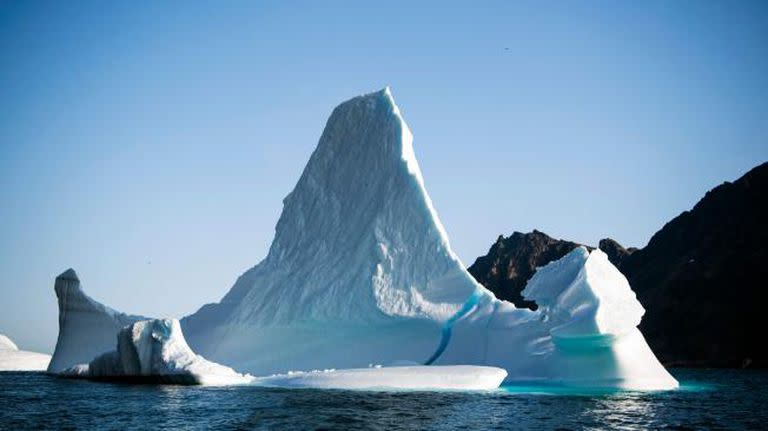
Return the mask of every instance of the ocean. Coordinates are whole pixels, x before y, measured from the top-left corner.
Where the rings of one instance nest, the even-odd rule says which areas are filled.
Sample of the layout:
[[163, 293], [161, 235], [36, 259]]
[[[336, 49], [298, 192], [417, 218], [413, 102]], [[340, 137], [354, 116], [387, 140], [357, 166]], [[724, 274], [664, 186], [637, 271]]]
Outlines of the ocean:
[[116, 384], [58, 379], [42, 373], [0, 373], [0, 430], [39, 429], [307, 429], [372, 430], [545, 429], [611, 429], [634, 430], [659, 429], [768, 429], [768, 371], [750, 370], [671, 369], [683, 386], [679, 390], [660, 392], [580, 391], [538, 385], [505, 387], [491, 392], [376, 392], [302, 389], [276, 389], [247, 386], [216, 387]]

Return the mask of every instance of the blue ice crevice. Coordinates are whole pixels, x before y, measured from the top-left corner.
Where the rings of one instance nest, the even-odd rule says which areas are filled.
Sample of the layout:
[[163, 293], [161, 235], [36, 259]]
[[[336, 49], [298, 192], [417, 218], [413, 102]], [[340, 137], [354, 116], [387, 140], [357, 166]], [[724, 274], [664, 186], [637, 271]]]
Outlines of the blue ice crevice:
[[457, 321], [469, 313], [478, 303], [482, 295], [480, 290], [475, 290], [465, 302], [459, 310], [445, 322], [441, 330], [442, 334], [440, 343], [435, 351], [429, 359], [423, 365], [431, 365], [441, 356], [447, 347], [450, 341], [452, 333], [452, 328], [456, 321]]

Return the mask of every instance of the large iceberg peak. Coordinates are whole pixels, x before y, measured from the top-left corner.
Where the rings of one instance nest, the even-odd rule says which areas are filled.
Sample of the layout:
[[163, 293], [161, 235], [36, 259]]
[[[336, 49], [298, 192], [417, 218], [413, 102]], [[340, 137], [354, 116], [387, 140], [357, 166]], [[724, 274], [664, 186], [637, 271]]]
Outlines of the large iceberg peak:
[[[341, 104], [333, 110], [317, 146], [293, 191], [284, 200], [284, 208], [277, 224], [274, 240], [266, 259], [241, 277], [222, 302], [222, 309], [236, 303], [229, 319], [239, 323], [271, 325], [300, 321], [376, 321], [394, 316], [421, 317], [443, 321], [451, 317], [479, 287], [464, 270], [463, 266], [450, 248], [447, 236], [427, 193], [412, 144], [412, 137], [389, 88], [356, 97]], [[216, 310], [207, 309], [206, 313], [218, 314]]]

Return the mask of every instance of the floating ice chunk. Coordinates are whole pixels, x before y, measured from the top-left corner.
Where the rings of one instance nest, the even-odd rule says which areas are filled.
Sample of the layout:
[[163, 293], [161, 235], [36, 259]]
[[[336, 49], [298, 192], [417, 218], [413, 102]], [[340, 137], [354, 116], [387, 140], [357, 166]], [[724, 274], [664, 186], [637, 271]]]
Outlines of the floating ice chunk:
[[293, 372], [265, 377], [256, 378], [253, 384], [275, 387], [333, 389], [380, 390], [489, 390], [498, 388], [507, 375], [505, 369], [483, 366], [457, 366], [421, 366], [381, 367], [335, 370], [318, 370], [306, 372]]
[[20, 350], [12, 340], [3, 334], [0, 334], [0, 371], [42, 371], [46, 369], [51, 359], [50, 355], [39, 353]]

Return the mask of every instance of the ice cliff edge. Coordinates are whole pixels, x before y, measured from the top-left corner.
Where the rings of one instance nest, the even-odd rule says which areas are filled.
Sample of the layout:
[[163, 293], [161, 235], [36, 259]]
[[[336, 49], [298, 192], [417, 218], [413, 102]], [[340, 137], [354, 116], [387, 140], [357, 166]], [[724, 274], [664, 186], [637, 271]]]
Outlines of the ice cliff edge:
[[96, 356], [112, 349], [117, 334], [122, 328], [144, 318], [140, 316], [133, 316], [118, 312], [92, 299], [83, 292], [76, 272], [70, 268], [55, 278], [54, 289], [58, 299], [59, 315], [59, 332], [53, 357], [48, 366], [48, 372], [59, 372], [75, 364], [86, 363]]

